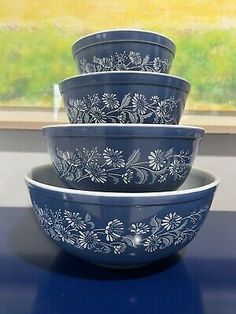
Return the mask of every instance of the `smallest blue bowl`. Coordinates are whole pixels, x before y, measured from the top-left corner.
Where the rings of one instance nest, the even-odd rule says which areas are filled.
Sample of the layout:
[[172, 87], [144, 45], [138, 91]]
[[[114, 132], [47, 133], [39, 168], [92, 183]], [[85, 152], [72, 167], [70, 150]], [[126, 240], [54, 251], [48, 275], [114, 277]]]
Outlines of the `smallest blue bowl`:
[[169, 73], [175, 53], [175, 44], [168, 38], [158, 33], [140, 30], [120, 29], [122, 30], [109, 30], [96, 33], [83, 37], [76, 41], [72, 47], [72, 54], [75, 62], [80, 73], [84, 74], [85, 73], [111, 71], [145, 71], [152, 72]]

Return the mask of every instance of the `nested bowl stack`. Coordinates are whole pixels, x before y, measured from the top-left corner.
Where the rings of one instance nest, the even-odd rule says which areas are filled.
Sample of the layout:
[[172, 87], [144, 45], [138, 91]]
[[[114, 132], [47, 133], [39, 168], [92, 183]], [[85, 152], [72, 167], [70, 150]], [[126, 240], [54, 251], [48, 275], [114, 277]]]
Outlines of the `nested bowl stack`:
[[81, 75], [65, 79], [59, 86], [70, 124], [44, 127], [43, 131], [53, 165], [46, 165], [32, 169], [26, 179], [32, 203], [39, 221], [45, 233], [63, 249], [90, 262], [107, 267], [122, 268], [138, 267], [162, 259], [179, 251], [193, 239], [199, 230], [210, 208], [218, 182], [214, 176], [206, 172], [192, 168], [204, 130], [198, 127], [178, 125], [190, 90], [190, 83], [181, 78], [168, 74], [175, 54], [175, 45], [170, 39], [157, 33], [132, 30], [116, 30], [96, 33], [82, 38], [73, 45], [72, 50], [73, 56]]
[[154, 72], [169, 73], [175, 54], [175, 45], [172, 40], [158, 33], [138, 30], [133, 30], [124, 29], [120, 30], [111, 30], [99, 32], [80, 38], [72, 47], [72, 54], [75, 62], [80, 73], [86, 73], [110, 71], [125, 71], [129, 70]]
[[199, 144], [204, 133], [203, 129], [198, 127], [149, 125], [137, 124], [128, 125], [114, 124], [80, 124], [78, 125], [66, 125], [48, 126], [43, 128], [43, 132], [47, 142], [49, 152], [55, 169], [65, 186], [78, 189], [95, 191], [138, 192], [163, 191], [175, 190], [184, 182], [188, 175], [197, 152]]
[[26, 178], [33, 206], [39, 221], [45, 233], [63, 249], [90, 262], [109, 267], [118, 268], [129, 268], [141, 266], [161, 259], [177, 252], [187, 245], [197, 234], [210, 208], [218, 180], [212, 175], [204, 171], [193, 169], [181, 189], [177, 191], [167, 192], [141, 193], [123, 193], [93, 192], [69, 189], [65, 188], [60, 182], [51, 165], [34, 168]]
[[178, 124], [185, 106], [185, 103], [190, 90], [190, 83], [183, 79], [178, 77], [164, 74], [128, 71], [126, 72], [114, 72], [98, 73], [76, 76], [66, 79], [60, 83], [59, 87], [70, 123], [133, 123], [156, 124]]

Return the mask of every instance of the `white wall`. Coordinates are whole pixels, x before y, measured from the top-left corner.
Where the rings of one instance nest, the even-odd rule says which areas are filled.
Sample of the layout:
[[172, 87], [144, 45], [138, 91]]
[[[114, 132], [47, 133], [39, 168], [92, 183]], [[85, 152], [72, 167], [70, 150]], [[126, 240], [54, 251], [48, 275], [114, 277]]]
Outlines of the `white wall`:
[[[27, 190], [24, 181], [24, 176], [31, 167], [50, 162], [45, 143], [40, 131], [28, 131], [0, 130], [0, 206], [29, 206], [30, 203]], [[206, 134], [200, 147], [198, 156], [195, 161], [194, 167], [202, 168], [215, 174], [220, 178], [221, 182], [216, 194], [212, 209], [217, 210], [236, 210], [236, 146], [236, 135], [222, 134]]]

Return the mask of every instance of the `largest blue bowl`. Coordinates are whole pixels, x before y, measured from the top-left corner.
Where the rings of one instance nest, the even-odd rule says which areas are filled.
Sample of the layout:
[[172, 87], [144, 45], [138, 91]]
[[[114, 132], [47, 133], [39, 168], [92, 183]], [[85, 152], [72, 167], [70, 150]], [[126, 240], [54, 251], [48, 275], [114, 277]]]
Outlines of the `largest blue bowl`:
[[34, 168], [26, 178], [33, 206], [41, 225], [45, 232], [65, 250], [88, 261], [105, 266], [119, 268], [140, 266], [161, 259], [177, 252], [188, 244], [195, 236], [199, 230], [210, 208], [218, 180], [212, 175], [206, 172], [193, 169], [181, 190], [172, 192], [152, 193], [109, 193], [78, 191], [64, 188], [56, 176], [52, 166], [48, 165]]
[[113, 30], [98, 32], [81, 38], [72, 46], [72, 54], [80, 73], [85, 73], [109, 71], [124, 71], [128, 70], [156, 72], [169, 73], [175, 53], [175, 45], [172, 40], [171, 40], [165, 36], [152, 32], [137, 30], [130, 30], [124, 29], [122, 30]]
[[142, 192], [172, 190], [177, 189], [186, 179], [196, 155], [200, 141], [204, 133], [203, 128], [182, 126], [169, 126], [134, 124], [130, 125], [112, 124], [79, 124], [77, 125], [66, 125], [48, 126], [43, 128], [43, 132], [46, 138], [48, 149], [55, 168], [60, 178], [66, 186], [82, 190], [107, 191]]

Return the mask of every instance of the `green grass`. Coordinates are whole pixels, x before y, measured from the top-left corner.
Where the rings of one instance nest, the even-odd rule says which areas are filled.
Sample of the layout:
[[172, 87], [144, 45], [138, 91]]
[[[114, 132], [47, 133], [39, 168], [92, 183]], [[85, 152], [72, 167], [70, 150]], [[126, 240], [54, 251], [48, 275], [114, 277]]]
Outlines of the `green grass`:
[[[52, 85], [60, 81], [65, 78], [76, 74], [76, 68], [71, 55], [71, 46], [80, 34], [48, 26], [47, 27], [34, 29], [23, 29], [0, 32], [0, 42], [2, 42], [0, 68], [1, 66], [0, 85], [0, 106], [10, 106], [14, 105], [33, 106], [52, 106], [53, 102], [52, 97]], [[236, 56], [235, 52], [236, 50], [236, 30], [213, 30], [205, 32], [196, 31], [179, 33], [171, 36], [175, 42], [177, 47], [177, 51], [173, 66], [171, 73], [184, 77], [191, 82], [192, 86], [188, 108], [201, 109], [214, 109], [215, 107], [226, 110], [231, 109], [236, 110], [236, 76], [235, 72]]]
[[173, 65], [173, 73], [177, 73], [190, 81], [192, 85], [191, 94], [191, 102], [195, 103], [216, 104], [224, 106], [233, 106], [236, 110], [236, 74], [235, 70], [236, 58], [236, 40], [235, 42], [236, 32], [232, 30], [225, 31], [221, 30], [213, 30], [215, 31], [188, 33], [186, 34], [181, 34], [176, 38], [177, 52], [174, 64]]
[[23, 29], [18, 31], [0, 32], [0, 41], [3, 43], [1, 51], [1, 59], [0, 64], [1, 68], [0, 89], [0, 101], [2, 105], [15, 104], [19, 103], [34, 106], [34, 104], [45, 106], [52, 104], [52, 88], [53, 84], [58, 82], [68, 76], [76, 74], [75, 66], [70, 51], [71, 43], [75, 40], [76, 36], [74, 36], [58, 29], [48, 27], [35, 30], [29, 30]]

